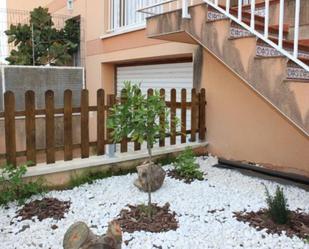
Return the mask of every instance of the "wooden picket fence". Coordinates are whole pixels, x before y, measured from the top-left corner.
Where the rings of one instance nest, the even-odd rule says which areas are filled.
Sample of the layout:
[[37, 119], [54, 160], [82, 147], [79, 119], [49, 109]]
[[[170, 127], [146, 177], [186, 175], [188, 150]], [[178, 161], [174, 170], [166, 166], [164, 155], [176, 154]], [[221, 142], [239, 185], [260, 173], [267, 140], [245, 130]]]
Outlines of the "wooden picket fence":
[[[105, 155], [105, 145], [112, 144], [111, 134], [111, 130], [106, 128], [106, 123], [109, 113], [109, 108], [115, 104], [117, 100], [115, 95], [111, 94], [106, 95], [103, 89], [97, 90], [97, 105], [93, 106], [89, 106], [89, 93], [85, 88], [81, 93], [80, 107], [72, 107], [72, 91], [67, 89], [64, 93], [64, 103], [63, 108], [55, 108], [54, 101], [54, 92], [50, 90], [45, 93], [45, 109], [35, 109], [35, 94], [32, 90], [25, 93], [25, 111], [15, 111], [15, 98], [14, 93], [9, 91], [4, 93], [4, 112], [0, 112], [0, 118], [4, 118], [5, 136], [5, 153], [0, 154], [0, 159], [6, 159], [7, 164], [16, 165], [18, 157], [26, 157], [26, 161], [31, 161], [34, 166], [37, 162], [37, 156], [45, 153], [45, 163], [51, 164], [56, 162], [56, 151], [63, 151], [63, 160], [68, 161], [73, 160], [73, 149], [80, 149], [80, 158], [88, 158], [90, 155], [90, 148], [94, 146], [96, 155]], [[190, 134], [190, 141], [195, 142], [197, 133], [200, 140], [204, 140], [206, 135], [205, 116], [206, 104], [205, 89], [201, 89], [199, 92], [194, 89], [191, 90], [191, 102], [187, 102], [187, 94], [186, 89], [182, 89], [180, 102], [176, 102], [176, 90], [172, 89], [170, 93], [170, 101], [166, 101], [166, 105], [170, 110], [170, 133], [162, 135], [170, 138], [170, 145], [176, 145], [176, 136], [181, 136], [181, 143], [186, 143], [187, 134]], [[16, 151], [16, 136], [15, 123], [17, 117], [23, 117], [25, 120], [26, 151]], [[36, 124], [35, 120], [38, 115], [45, 117], [45, 121], [46, 145], [45, 149], [36, 149]], [[64, 134], [62, 146], [55, 146], [55, 115], [63, 115], [63, 128]], [[89, 112], [95, 112], [97, 117], [97, 136], [96, 141], [89, 141]], [[73, 144], [72, 118], [75, 114], [80, 115], [80, 144]], [[181, 131], [177, 133], [175, 123], [176, 109], [181, 109]], [[128, 152], [128, 139], [123, 139], [120, 144], [121, 152]], [[191, 110], [191, 130], [186, 128], [187, 109]], [[159, 147], [165, 147], [165, 138], [159, 138]], [[134, 151], [141, 150], [141, 145], [136, 142], [134, 142]], [[165, 115], [163, 112], [160, 118], [160, 123], [164, 125]], [[161, 96], [165, 101], [165, 89], [160, 89]], [[152, 94], [154, 90], [148, 89], [148, 95]]]

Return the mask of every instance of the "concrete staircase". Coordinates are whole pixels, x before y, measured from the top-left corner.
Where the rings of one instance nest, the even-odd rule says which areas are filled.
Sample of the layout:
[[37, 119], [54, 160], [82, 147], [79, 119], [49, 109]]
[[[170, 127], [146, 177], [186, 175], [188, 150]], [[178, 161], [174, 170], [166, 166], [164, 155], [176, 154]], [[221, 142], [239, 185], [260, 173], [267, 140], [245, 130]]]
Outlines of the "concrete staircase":
[[[201, 45], [216, 57], [249, 85], [255, 91], [268, 101], [302, 132], [309, 137], [309, 72], [288, 59], [276, 50], [253, 35], [251, 33], [229, 19], [223, 14], [210, 7], [205, 4], [200, 4], [189, 8], [191, 19], [183, 19], [180, 11], [174, 11], [151, 17], [147, 21], [147, 29], [148, 37], [153, 38], [179, 42], [196, 43]], [[300, 43], [298, 56], [300, 60], [309, 65], [309, 45], [307, 40]], [[283, 47], [292, 52], [293, 42], [288, 40], [289, 34], [289, 24], [284, 24], [284, 38]], [[264, 29], [264, 18], [261, 14], [261, 9], [255, 16], [255, 28], [263, 33]], [[278, 29], [277, 25], [272, 25], [269, 29], [269, 35], [273, 41], [276, 41], [278, 36]], [[243, 21], [249, 23], [250, 18], [249, 10], [242, 10]], [[231, 8], [231, 13], [237, 15], [237, 9]]]

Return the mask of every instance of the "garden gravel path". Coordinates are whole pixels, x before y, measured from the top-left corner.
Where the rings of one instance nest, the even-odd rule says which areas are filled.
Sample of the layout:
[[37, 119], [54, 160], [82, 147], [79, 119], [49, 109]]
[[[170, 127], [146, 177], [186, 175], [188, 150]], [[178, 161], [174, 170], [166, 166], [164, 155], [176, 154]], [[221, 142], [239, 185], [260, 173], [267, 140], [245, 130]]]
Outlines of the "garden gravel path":
[[[169, 248], [184, 249], [228, 249], [232, 248], [247, 249], [309, 249], [309, 245], [298, 238], [290, 238], [284, 235], [275, 235], [267, 234], [264, 230], [258, 231], [246, 224], [238, 221], [233, 217], [233, 211], [255, 211], [265, 207], [265, 192], [264, 183], [272, 193], [276, 190], [277, 183], [243, 175], [236, 171], [211, 167], [216, 162], [215, 158], [205, 158], [199, 157], [199, 161], [202, 169], [207, 173], [207, 181], [196, 181], [189, 185], [174, 179], [167, 177], [162, 188], [153, 194], [153, 201], [163, 205], [168, 201], [171, 205], [171, 210], [176, 211], [179, 222], [179, 227], [176, 231], [154, 234], [143, 232], [136, 232], [132, 234], [124, 233], [124, 240], [129, 240], [128, 246], [123, 243], [123, 248], [142, 249], [160, 248], [165, 249]], [[92, 186], [87, 184], [72, 190], [48, 192], [44, 197], [53, 197], [65, 201], [72, 201], [70, 211], [65, 215], [65, 219], [58, 221], [47, 219], [40, 222], [36, 219], [18, 222], [18, 218], [13, 218], [18, 208], [15, 203], [11, 203], [8, 208], [0, 208], [0, 249], [7, 249], [61, 249], [64, 233], [71, 224], [77, 221], [84, 221], [92, 228], [94, 233], [103, 234], [106, 230], [108, 222], [114, 219], [127, 204], [134, 204], [147, 203], [147, 194], [141, 192], [132, 185], [137, 174], [123, 175], [96, 181]], [[293, 186], [283, 186], [291, 210], [300, 208], [309, 213], [309, 192]], [[32, 197], [33, 200], [42, 197]]]

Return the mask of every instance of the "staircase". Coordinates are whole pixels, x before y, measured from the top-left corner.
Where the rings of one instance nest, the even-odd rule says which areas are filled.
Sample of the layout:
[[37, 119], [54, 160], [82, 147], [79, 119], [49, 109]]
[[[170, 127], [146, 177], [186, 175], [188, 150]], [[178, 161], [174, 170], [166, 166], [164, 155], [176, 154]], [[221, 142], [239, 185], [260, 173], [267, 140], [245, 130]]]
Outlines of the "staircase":
[[[201, 45], [216, 57], [242, 79], [255, 91], [266, 100], [300, 130], [300, 131], [309, 137], [309, 44], [308, 40], [300, 40], [298, 46], [297, 58], [293, 58], [294, 48], [294, 44], [293, 40], [289, 40], [290, 35], [290, 26], [287, 22], [282, 25], [282, 34], [280, 38], [280, 25], [276, 24], [270, 24], [268, 28], [268, 38], [265, 42], [263, 35], [265, 31], [265, 18], [263, 15], [263, 8], [255, 9], [255, 15], [251, 18], [251, 12], [252, 8], [243, 8], [240, 12], [237, 6], [229, 8], [229, 17], [217, 7], [224, 9], [224, 6], [218, 7], [213, 4], [203, 3], [189, 7], [189, 12], [190, 18], [183, 19], [183, 10], [170, 11], [165, 13], [148, 18], [147, 23], [147, 29], [148, 37], [172, 41], [183, 42], [196, 43]], [[271, 44], [277, 44], [282, 36], [282, 50]], [[247, 25], [252, 28], [252, 19], [254, 19], [254, 24], [253, 26], [255, 33], [245, 26]], [[241, 24], [236, 20], [240, 13], [241, 13]]]

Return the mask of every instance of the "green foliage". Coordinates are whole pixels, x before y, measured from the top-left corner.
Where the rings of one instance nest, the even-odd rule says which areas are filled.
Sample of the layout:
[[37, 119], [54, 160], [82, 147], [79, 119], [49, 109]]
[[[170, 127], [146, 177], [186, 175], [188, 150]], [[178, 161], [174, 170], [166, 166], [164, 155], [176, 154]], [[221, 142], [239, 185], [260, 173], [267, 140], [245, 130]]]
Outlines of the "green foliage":
[[289, 216], [290, 210], [289, 212], [287, 201], [284, 195], [283, 189], [278, 186], [277, 187], [275, 195], [276, 196], [271, 196], [267, 188], [265, 186], [266, 192], [266, 200], [268, 207], [268, 213], [270, 217], [275, 223], [280, 224], [285, 224], [289, 222]]
[[147, 142], [149, 154], [151, 158], [151, 148], [158, 139], [158, 135], [164, 133], [168, 128], [168, 119], [165, 120], [165, 125], [162, 129], [158, 121], [161, 114], [165, 112], [167, 118], [167, 109], [164, 101], [160, 95], [159, 91], [155, 90], [152, 96], [147, 96], [141, 93], [140, 87], [129, 82], [125, 82], [123, 92], [122, 90], [121, 96], [126, 102], [116, 104], [111, 110], [111, 115], [108, 120], [108, 128], [113, 129], [112, 136], [115, 142], [120, 142], [123, 138], [127, 137], [132, 140], [140, 143]]
[[155, 163], [163, 166], [165, 165], [169, 165], [175, 162], [176, 161], [176, 157], [171, 155], [166, 155], [168, 156], [165, 156], [156, 160], [155, 159]]
[[51, 15], [49, 13], [47, 8], [39, 7], [30, 12], [30, 20], [29, 24], [23, 24], [11, 25], [9, 30], [5, 31], [5, 32], [8, 37], [8, 42], [13, 44], [15, 48], [11, 50], [10, 56], [6, 60], [12, 65], [59, 65], [57, 66], [68, 65], [72, 62], [72, 55], [77, 51], [80, 40], [80, 31], [79, 22], [73, 19], [67, 20], [63, 29], [57, 30], [54, 26]]
[[203, 180], [203, 172], [200, 171], [199, 166], [196, 162], [196, 160], [193, 151], [190, 147], [187, 147], [185, 151], [180, 154], [176, 159], [174, 166], [177, 173], [181, 176], [189, 180], [194, 179]]
[[5, 205], [10, 202], [17, 200], [19, 204], [23, 204], [25, 200], [33, 195], [41, 193], [45, 191], [45, 187], [43, 185], [43, 181], [39, 180], [27, 183], [23, 181], [22, 177], [27, 173], [27, 169], [25, 165], [17, 167], [9, 166], [5, 166], [2, 170], [0, 177], [0, 190], [1, 188], [0, 197], [0, 205]]
[[307, 236], [304, 240], [305, 243], [308, 244], [309, 244], [309, 236]]
[[102, 171], [89, 171], [85, 173], [78, 176], [72, 177], [71, 176], [70, 182], [68, 185], [68, 189], [72, 189], [72, 188], [80, 186], [87, 183], [90, 184], [97, 180], [106, 178], [118, 175], [125, 175], [131, 173], [135, 173], [136, 171], [136, 169], [129, 169], [125, 170], [121, 170], [114, 172], [112, 170]]

